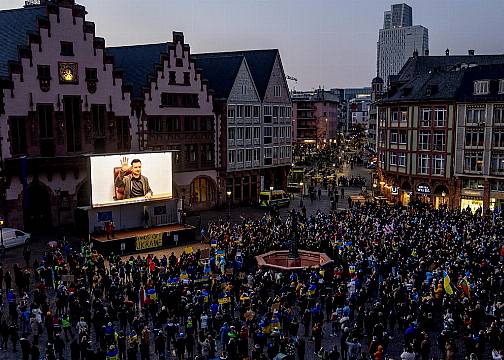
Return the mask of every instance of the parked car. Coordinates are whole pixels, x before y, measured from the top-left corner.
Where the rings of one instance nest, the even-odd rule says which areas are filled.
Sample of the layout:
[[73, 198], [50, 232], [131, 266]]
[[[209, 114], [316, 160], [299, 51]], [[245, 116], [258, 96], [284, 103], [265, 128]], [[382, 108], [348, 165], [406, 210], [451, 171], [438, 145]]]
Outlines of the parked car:
[[31, 236], [30, 234], [20, 230], [11, 228], [2, 228], [2, 233], [3, 243], [5, 248], [10, 248], [22, 245], [28, 244]]

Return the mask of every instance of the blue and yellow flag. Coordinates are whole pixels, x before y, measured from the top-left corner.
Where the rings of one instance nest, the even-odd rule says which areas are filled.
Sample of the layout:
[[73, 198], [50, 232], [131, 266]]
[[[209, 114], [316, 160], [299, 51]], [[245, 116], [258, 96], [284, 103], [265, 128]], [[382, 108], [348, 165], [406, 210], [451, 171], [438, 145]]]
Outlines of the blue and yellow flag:
[[453, 290], [450, 284], [451, 281], [449, 275], [445, 272], [443, 272], [443, 283], [444, 289], [447, 294], [451, 295], [453, 294]]

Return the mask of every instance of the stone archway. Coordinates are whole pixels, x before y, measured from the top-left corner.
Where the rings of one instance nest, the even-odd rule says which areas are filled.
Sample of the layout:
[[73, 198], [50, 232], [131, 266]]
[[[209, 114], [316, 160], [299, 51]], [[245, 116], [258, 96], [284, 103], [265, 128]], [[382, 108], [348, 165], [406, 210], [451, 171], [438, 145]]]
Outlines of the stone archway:
[[214, 204], [216, 200], [216, 185], [214, 180], [209, 177], [205, 176], [199, 176], [194, 179], [190, 182], [189, 197], [189, 203], [191, 207], [195, 206], [200, 207], [202, 206]]
[[24, 208], [23, 213], [25, 228], [28, 231], [34, 233], [42, 233], [52, 229], [51, 195], [51, 190], [37, 179], [35, 179], [28, 187], [25, 196], [28, 196], [24, 200]]

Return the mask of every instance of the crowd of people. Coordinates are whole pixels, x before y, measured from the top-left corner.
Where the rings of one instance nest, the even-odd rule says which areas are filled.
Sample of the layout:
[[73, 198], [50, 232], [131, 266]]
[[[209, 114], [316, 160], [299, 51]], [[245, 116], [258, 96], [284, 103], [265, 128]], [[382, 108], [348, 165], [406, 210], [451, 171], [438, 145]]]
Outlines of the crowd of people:
[[[209, 246], [195, 251], [188, 249], [179, 257], [167, 250], [166, 256], [123, 256], [98, 254], [85, 241], [78, 246], [62, 243], [39, 259], [26, 261], [26, 267], [15, 266], [12, 273], [0, 267], [1, 282], [0, 345], [4, 352], [18, 352], [21, 359], [124, 359], [342, 359], [346, 360], [369, 359], [503, 359], [504, 353], [504, 217], [498, 213], [473, 214], [469, 211], [435, 210], [421, 203], [412, 202], [409, 207], [357, 203], [345, 211], [318, 212], [310, 216], [295, 210], [283, 218], [276, 213], [232, 224], [225, 220], [211, 221], [202, 233]], [[287, 273], [257, 267], [255, 256], [271, 250], [290, 248], [295, 241], [298, 248], [326, 252], [334, 261], [330, 267]]]

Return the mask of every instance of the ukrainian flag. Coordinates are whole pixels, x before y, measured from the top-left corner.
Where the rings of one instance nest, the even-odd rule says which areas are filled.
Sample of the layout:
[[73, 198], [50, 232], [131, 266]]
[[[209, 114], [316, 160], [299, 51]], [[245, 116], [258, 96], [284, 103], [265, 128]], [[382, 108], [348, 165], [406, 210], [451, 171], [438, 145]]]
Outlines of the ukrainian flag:
[[453, 290], [450, 284], [451, 281], [449, 275], [445, 272], [443, 272], [443, 281], [444, 289], [447, 294], [451, 295], [453, 294]]

